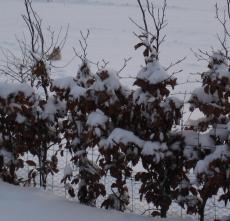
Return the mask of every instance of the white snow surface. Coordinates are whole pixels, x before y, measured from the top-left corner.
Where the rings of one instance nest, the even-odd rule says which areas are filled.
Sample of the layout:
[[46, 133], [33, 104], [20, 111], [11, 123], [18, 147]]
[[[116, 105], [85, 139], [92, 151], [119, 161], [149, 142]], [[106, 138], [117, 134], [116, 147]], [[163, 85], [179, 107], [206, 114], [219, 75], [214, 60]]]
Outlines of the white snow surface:
[[70, 164], [67, 164], [64, 169], [64, 178], [68, 176], [72, 176], [73, 172], [73, 170]]
[[48, 101], [47, 102], [44, 106], [44, 111], [42, 111], [42, 118], [44, 119], [48, 118], [48, 119], [52, 120], [54, 119], [54, 115], [58, 113], [59, 112], [63, 113], [64, 112], [66, 111], [66, 102], [64, 101], [56, 101], [53, 97], [49, 97]]
[[12, 153], [7, 151], [5, 148], [1, 148], [0, 151], [0, 156], [3, 156], [4, 158], [4, 163], [6, 164], [10, 162], [13, 158], [13, 157]]
[[196, 97], [199, 101], [205, 104], [210, 104], [214, 102], [217, 102], [218, 101], [218, 97], [217, 93], [212, 94], [214, 95], [206, 93], [204, 90], [204, 88], [199, 87], [201, 88], [196, 88], [192, 93], [192, 97]]
[[101, 126], [105, 125], [105, 124], [108, 120], [108, 118], [101, 110], [97, 109], [96, 111], [89, 114], [86, 124], [89, 126], [94, 127]]
[[229, 135], [230, 135], [229, 131], [226, 124], [216, 124], [215, 128], [212, 128], [210, 131], [210, 135], [213, 135], [218, 137], [223, 141], [227, 140]]
[[222, 65], [219, 65], [215, 68], [216, 76], [217, 77], [221, 79], [223, 77], [230, 79], [230, 73], [228, 69], [228, 65], [224, 64], [220, 64]]
[[77, 85], [75, 85], [75, 86], [71, 88], [70, 93], [70, 94], [73, 98], [78, 100], [79, 98], [85, 96], [86, 94], [86, 89]]
[[78, 100], [81, 96], [85, 96], [86, 92], [86, 89], [78, 85], [77, 84], [73, 77], [62, 77], [64, 78], [60, 78], [53, 80], [52, 85], [54, 87], [56, 87], [60, 89], [69, 89], [70, 91], [70, 96], [74, 97], [73, 98]]
[[170, 77], [166, 72], [162, 66], [160, 65], [158, 61], [152, 61], [154, 62], [147, 63], [146, 67], [143, 67], [137, 75], [137, 78], [140, 79], [144, 80], [150, 83], [151, 84], [157, 84], [166, 80]]
[[16, 117], [15, 121], [20, 124], [25, 122], [26, 121], [26, 117], [23, 116], [19, 113], [17, 113], [17, 117]]
[[111, 148], [115, 145], [121, 143], [125, 145], [130, 144], [134, 144], [140, 148], [142, 149], [142, 154], [146, 156], [152, 156], [154, 162], [159, 163], [161, 159], [165, 158], [165, 153], [168, 149], [166, 143], [147, 141], [141, 139], [132, 132], [124, 129], [119, 128], [115, 128], [117, 129], [114, 129], [106, 140], [102, 140], [99, 146], [103, 146], [105, 148]]
[[27, 84], [12, 84], [0, 82], [0, 97], [4, 98], [5, 100], [9, 95], [14, 94], [16, 94], [20, 92], [24, 94], [27, 98], [28, 97], [33, 95], [33, 88], [31, 87]]
[[[43, 221], [56, 221], [71, 220], [88, 221], [92, 220], [97, 221], [130, 221], [128, 220], [137, 221], [158, 221], [161, 219], [154, 219], [150, 217], [147, 217], [118, 212], [110, 210], [110, 211], [103, 210], [81, 205], [75, 202], [71, 202], [58, 197], [54, 196], [50, 193], [46, 192], [36, 189], [19, 187], [0, 182], [0, 212], [2, 221], [20, 221], [24, 220]], [[164, 221], [191, 221], [191, 219], [168, 218], [170, 219], [164, 219]]]
[[166, 144], [167, 143], [162, 143], [162, 144], [158, 142], [152, 142], [149, 141], [145, 142], [145, 143], [143, 147], [142, 154], [146, 156], [153, 156], [153, 160], [154, 162], [158, 163], [162, 160], [163, 160], [165, 156], [164, 151], [168, 150], [168, 148]]
[[198, 147], [199, 146], [205, 149], [206, 148], [211, 149], [215, 148], [215, 144], [213, 139], [211, 138], [209, 133], [198, 133], [195, 131], [189, 130], [185, 130], [181, 132], [183, 133], [182, 134], [185, 138], [185, 144], [188, 146]]
[[196, 159], [198, 159], [197, 151], [194, 150], [200, 149], [205, 149], [214, 150], [215, 148], [215, 144], [213, 139], [211, 138], [209, 133], [205, 133], [201, 134], [191, 130], [185, 130], [181, 132], [185, 139], [185, 145], [184, 154], [186, 158], [191, 160]]
[[194, 173], [197, 175], [203, 173], [205, 173], [210, 174], [209, 167], [210, 162], [215, 161], [213, 160], [220, 159], [222, 161], [227, 160], [230, 156], [230, 148], [226, 145], [221, 145], [217, 146], [215, 151], [211, 154], [207, 156], [202, 160], [198, 161], [198, 162], [194, 170]]
[[[95, 79], [95, 83], [90, 87], [96, 91], [102, 91], [107, 90], [114, 91], [120, 89], [122, 87], [118, 77], [116, 71], [110, 70], [101, 70], [97, 75], [96, 73]], [[104, 79], [101, 79], [100, 74], [104, 72], [106, 72], [108, 75], [108, 77]]]
[[58, 78], [53, 81], [52, 84], [54, 86], [61, 89], [66, 89], [70, 88], [69, 89], [75, 86], [76, 84], [76, 83], [73, 78], [74, 77], [67, 76], [69, 77]]
[[102, 146], [109, 148], [114, 146], [114, 144], [118, 144], [121, 143], [125, 144], [132, 143], [140, 147], [142, 147], [144, 143], [144, 141], [139, 138], [138, 137], [134, 135], [134, 133], [127, 130], [126, 130], [119, 128], [115, 128], [111, 133], [107, 139], [103, 141]]
[[[214, 52], [213, 51], [212, 57], [210, 59], [210, 63], [215, 65], [213, 67], [214, 72], [211, 71], [210, 73], [208, 71], [207, 74], [209, 74], [215, 79], [215, 78], [219, 78], [221, 79], [223, 77], [230, 78], [230, 74], [229, 70], [228, 63], [227, 59], [224, 57], [223, 53], [222, 53], [220, 51]], [[216, 60], [223, 62], [222, 64], [214, 64], [215, 59]]]

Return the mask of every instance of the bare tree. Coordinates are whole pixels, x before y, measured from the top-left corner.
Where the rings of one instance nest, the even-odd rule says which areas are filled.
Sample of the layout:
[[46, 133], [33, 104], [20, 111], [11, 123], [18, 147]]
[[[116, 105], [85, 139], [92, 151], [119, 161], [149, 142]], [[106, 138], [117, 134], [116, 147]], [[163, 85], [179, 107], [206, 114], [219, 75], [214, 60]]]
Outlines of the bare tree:
[[[230, 0], [226, 0], [226, 7], [222, 9], [221, 9], [217, 3], [215, 5], [215, 15], [218, 22], [222, 28], [222, 32], [221, 34], [217, 33], [217, 39], [219, 43], [220, 47], [219, 49], [223, 54], [227, 60], [230, 60], [229, 50], [230, 32]], [[198, 48], [198, 52], [193, 52], [196, 57], [198, 61], [203, 61], [210, 62], [208, 61], [212, 58], [212, 52], [214, 52], [216, 50], [212, 47], [211, 49], [212, 51], [211, 53], [205, 50], [199, 49]]]
[[20, 55], [18, 56], [10, 50], [6, 49], [2, 49], [3, 56], [4, 58], [0, 67], [0, 72], [6, 76], [18, 82], [23, 83], [27, 82], [33, 87], [42, 87], [45, 95], [46, 99], [48, 99], [48, 94], [47, 87], [50, 81], [49, 73], [50, 71], [49, 69], [52, 65], [51, 56], [56, 48], [61, 51], [65, 44], [67, 37], [68, 32], [68, 28], [63, 38], [60, 40], [62, 29], [60, 29], [57, 35], [49, 26], [48, 31], [50, 35], [49, 39], [45, 39], [44, 34], [44, 30], [42, 24], [42, 20], [37, 13], [33, 9], [31, 0], [24, 0], [25, 10], [26, 8], [26, 13], [22, 15], [22, 17], [27, 27], [28, 35], [23, 35], [22, 39], [16, 38], [20, 49]]
[[[131, 18], [130, 17], [131, 22], [135, 24], [141, 33], [142, 34], [136, 34], [134, 31], [134, 35], [141, 41], [135, 47], [136, 50], [138, 48], [145, 45], [146, 49], [144, 52], [145, 57], [149, 55], [149, 53], [153, 53], [154, 50], [156, 54], [156, 56], [157, 60], [158, 59], [161, 45], [164, 41], [166, 37], [166, 35], [162, 35], [162, 33], [163, 29], [167, 26], [166, 15], [166, 10], [167, 4], [166, 0], [164, 0], [163, 5], [161, 9], [157, 9], [155, 8], [153, 3], [148, 0], [144, 1], [146, 2], [146, 7], [144, 7], [140, 0], [137, 0], [140, 9], [142, 14], [142, 18], [143, 24], [139, 24]], [[151, 30], [150, 26], [151, 27], [148, 22], [148, 18], [150, 18], [151, 24], [152, 25], [153, 23], [153, 27]]]
[[[135, 26], [139, 29], [140, 33], [141, 34], [137, 34], [135, 31], [134, 34], [140, 41], [139, 43], [135, 45], [135, 49], [139, 49], [137, 48], [144, 46], [145, 48], [143, 55], [144, 55], [146, 64], [152, 61], [155, 57], [155, 59], [159, 60], [160, 48], [166, 38], [166, 34], [164, 34], [164, 30], [168, 24], [166, 18], [167, 0], [164, 0], [161, 8], [157, 8], [153, 5], [155, 4], [149, 0], [145, 0], [145, 7], [141, 0], [137, 0], [138, 5], [142, 15], [142, 20], [143, 24], [141, 24], [137, 23], [134, 19], [130, 18], [131, 22], [135, 24]], [[187, 57], [184, 57], [179, 59], [174, 62], [171, 62], [165, 69], [165, 71], [167, 71], [183, 62], [186, 58]], [[181, 69], [173, 72], [171, 75], [172, 76], [181, 72], [183, 71]]]
[[223, 12], [220, 12], [220, 9], [217, 3], [215, 6], [216, 14], [216, 18], [219, 23], [222, 27], [223, 31], [223, 36], [222, 36], [219, 34], [217, 34], [217, 37], [221, 47], [221, 49], [225, 55], [228, 60], [230, 60], [229, 53], [229, 46], [228, 46], [230, 38], [230, 32], [229, 28], [230, 24], [230, 0], [226, 0], [226, 6], [223, 10]]

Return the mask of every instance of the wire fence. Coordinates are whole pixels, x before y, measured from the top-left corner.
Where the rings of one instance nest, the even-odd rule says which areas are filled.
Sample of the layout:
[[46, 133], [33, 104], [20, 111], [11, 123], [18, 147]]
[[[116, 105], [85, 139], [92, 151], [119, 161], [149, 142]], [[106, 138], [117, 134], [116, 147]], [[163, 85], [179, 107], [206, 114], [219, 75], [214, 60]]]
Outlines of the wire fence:
[[[56, 195], [65, 198], [68, 200], [79, 202], [78, 201], [77, 197], [73, 198], [69, 196], [64, 184], [60, 182], [64, 176], [64, 171], [67, 165], [72, 167], [74, 173], [78, 173], [78, 169], [75, 165], [70, 162], [72, 157], [69, 151], [65, 150], [62, 157], [59, 157], [58, 167], [59, 171], [57, 174], [53, 174], [48, 175], [47, 180], [47, 186], [46, 191], [51, 191]], [[134, 172], [131, 177], [127, 179], [127, 184], [130, 198], [130, 202], [127, 208], [127, 212], [133, 213], [141, 215], [145, 215], [150, 216], [154, 205], [148, 204], [144, 198], [140, 202], [140, 196], [139, 191], [141, 183], [134, 180], [135, 172], [134, 168]], [[218, 195], [208, 200], [206, 207], [205, 214], [205, 220], [215, 220], [223, 216], [230, 216], [230, 205], [225, 206], [223, 202], [218, 202]], [[182, 217], [180, 218], [190, 217], [196, 220], [200, 220], [198, 215], [188, 215], [185, 209], [183, 209], [175, 202], [173, 202], [168, 212], [168, 217]], [[112, 194], [111, 185], [114, 179], [109, 174], [100, 181], [105, 185], [106, 191], [107, 196]], [[98, 152], [94, 150], [88, 151], [88, 158], [94, 162], [98, 159]], [[30, 166], [27, 165], [26, 168], [19, 170], [19, 176], [23, 176], [25, 177], [30, 169]], [[97, 207], [100, 207], [103, 201], [107, 197], [99, 197], [97, 201]], [[55, 147], [48, 152], [48, 158], [52, 156], [56, 152]], [[31, 159], [36, 161], [32, 155], [28, 154], [24, 157], [27, 159]], [[194, 175], [191, 172], [190, 177], [191, 179], [195, 179]], [[221, 193], [219, 191], [219, 196]], [[199, 140], [199, 136], [197, 139]]]

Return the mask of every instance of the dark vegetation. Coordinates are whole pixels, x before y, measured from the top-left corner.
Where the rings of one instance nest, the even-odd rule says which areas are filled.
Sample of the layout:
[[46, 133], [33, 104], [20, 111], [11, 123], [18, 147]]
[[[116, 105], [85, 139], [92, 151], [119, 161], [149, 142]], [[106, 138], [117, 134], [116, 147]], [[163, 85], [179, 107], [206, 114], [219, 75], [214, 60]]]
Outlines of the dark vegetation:
[[[10, 51], [3, 51], [5, 60], [0, 69], [1, 73], [19, 82], [13, 85], [0, 84], [0, 176], [4, 181], [18, 185], [39, 185], [46, 188], [47, 176], [58, 172], [58, 162], [64, 150], [68, 150], [72, 156], [71, 162], [78, 168], [77, 173], [66, 172], [62, 180], [71, 196], [78, 198], [81, 203], [94, 206], [99, 196], [105, 197], [102, 207], [124, 211], [129, 203], [129, 191], [126, 180], [134, 176], [141, 183], [139, 191], [140, 200], [144, 199], [153, 206], [152, 216], [166, 217], [172, 202], [177, 202], [181, 207], [186, 208], [188, 214], [200, 214], [200, 220], [204, 221], [204, 213], [207, 200], [222, 190], [219, 200], [229, 204], [230, 198], [230, 149], [229, 145], [230, 133], [229, 115], [230, 111], [230, 73], [228, 43], [230, 36], [228, 25], [230, 18], [230, 1], [227, 0], [226, 12], [222, 18], [218, 6], [216, 6], [216, 16], [223, 28], [225, 34], [218, 36], [221, 50], [211, 53], [200, 50], [196, 55], [198, 59], [207, 60], [208, 70], [201, 73], [201, 87], [194, 90], [189, 100], [191, 112], [198, 108], [205, 117], [187, 125], [182, 125], [184, 102], [171, 95], [177, 84], [176, 74], [183, 70], [172, 72], [171, 68], [182, 62], [184, 58], [177, 61], [165, 68], [160, 65], [160, 48], [166, 37], [163, 33], [167, 25], [166, 16], [167, 1], [163, 2], [162, 8], [158, 9], [148, 0], [144, 1], [137, 0], [142, 17], [142, 24], [131, 19], [137, 28], [136, 36], [138, 41], [134, 49], [143, 49], [143, 56], [145, 63], [135, 78], [135, 89], [129, 89], [124, 85], [119, 74], [126, 66], [129, 59], [125, 59], [124, 66], [119, 72], [111, 71], [106, 62], [95, 74], [91, 71], [87, 53], [89, 32], [82, 36], [80, 43], [82, 54], [75, 52], [82, 62], [76, 76], [55, 80], [50, 77], [53, 60], [61, 59], [61, 50], [66, 41], [68, 29], [60, 41], [61, 32], [56, 36], [51, 29], [49, 42], [44, 37], [41, 19], [34, 10], [30, 0], [24, 0], [26, 12], [23, 18], [29, 32], [29, 39], [18, 40], [22, 56], [18, 58]], [[101, 180], [109, 174], [113, 179], [111, 187], [112, 194], [106, 197], [106, 188]], [[28, 164], [30, 169], [26, 178], [17, 177], [17, 170]], [[93, 149], [99, 153], [98, 161], [94, 162], [89, 158], [88, 152]], [[190, 178], [191, 171], [195, 172], [197, 183], [192, 182]], [[24, 155], [30, 153], [36, 160], [25, 160]], [[51, 157], [47, 153], [54, 145], [56, 150]], [[142, 165], [140, 170], [134, 175], [134, 169], [137, 164]]]

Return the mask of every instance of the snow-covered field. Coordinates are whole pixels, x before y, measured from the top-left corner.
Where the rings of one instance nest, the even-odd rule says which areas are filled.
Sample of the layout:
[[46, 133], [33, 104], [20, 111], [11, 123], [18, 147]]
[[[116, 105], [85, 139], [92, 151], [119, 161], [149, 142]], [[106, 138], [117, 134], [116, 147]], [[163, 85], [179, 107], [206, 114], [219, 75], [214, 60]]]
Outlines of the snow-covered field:
[[[133, 46], [138, 42], [132, 32], [137, 30], [135, 26], [130, 22], [129, 17], [141, 22], [141, 17], [135, 0], [55, 0], [48, 2], [45, 0], [34, 0], [34, 8], [43, 20], [43, 25], [45, 29], [49, 24], [58, 33], [60, 27], [63, 26], [63, 33], [69, 24], [69, 29], [67, 41], [62, 53], [63, 59], [54, 64], [59, 67], [52, 70], [53, 78], [57, 78], [65, 76], [75, 76], [78, 67], [79, 61], [76, 57], [72, 60], [74, 56], [73, 46], [78, 51], [80, 50], [78, 41], [80, 37], [80, 30], [85, 31], [89, 28], [90, 34], [88, 52], [88, 58], [95, 63], [104, 59], [110, 62], [110, 67], [119, 70], [123, 64], [123, 58], [133, 57], [122, 74], [124, 76], [136, 76], [143, 62], [142, 51], [135, 51]], [[194, 75], [190, 75], [190, 73], [202, 72], [207, 68], [205, 63], [198, 63], [191, 49], [195, 51], [199, 48], [205, 50], [210, 50], [212, 46], [218, 48], [216, 33], [221, 30], [215, 18], [215, 10], [214, 6], [217, 1], [220, 6], [224, 4], [223, 0], [168, 0], [168, 7], [167, 14], [168, 26], [165, 32], [167, 35], [166, 41], [162, 47], [160, 58], [161, 63], [166, 66], [180, 58], [187, 56], [186, 60], [177, 68], [185, 70], [177, 76], [181, 83], [194, 79]], [[107, 220], [108, 214], [107, 212], [80, 206], [73, 203], [60, 200], [51, 195], [44, 194], [38, 191], [32, 191], [27, 195], [27, 191], [13, 187], [0, 183], [0, 214], [5, 214], [6, 218], [4, 221], [13, 221], [20, 213], [23, 216], [21, 220], [51, 220], [60, 217], [60, 220], [77, 219], [81, 214], [81, 220], [90, 220], [97, 216], [99, 220]], [[6, 48], [16, 53], [18, 52], [18, 44], [15, 37], [21, 38], [26, 29], [20, 14], [25, 13], [23, 0], [0, 0], [0, 48]], [[110, 219], [125, 221], [130, 219], [135, 220], [149, 220], [149, 219], [112, 212]], [[194, 88], [194, 84], [183, 84], [178, 86], [177, 92], [189, 92]], [[127, 85], [132, 86], [132, 79], [123, 79]], [[67, 66], [62, 67], [71, 60], [73, 61]], [[156, 4], [159, 5], [160, 0], [156, 0]], [[0, 52], [0, 61], [3, 55]], [[92, 65], [95, 71], [97, 67]], [[13, 214], [11, 208], [15, 208]], [[44, 219], [40, 218], [44, 215]], [[49, 208], [51, 212], [48, 213]]]
[[[135, 76], [139, 70], [140, 65], [143, 64], [143, 60], [141, 51], [135, 51], [133, 46], [137, 43], [137, 39], [132, 33], [138, 29], [129, 21], [130, 17], [140, 22], [140, 14], [135, 0], [58, 0], [50, 2], [43, 0], [34, 0], [34, 7], [39, 14], [43, 18], [44, 27], [51, 25], [58, 33], [58, 28], [62, 26], [64, 31], [66, 26], [70, 25], [69, 33], [67, 42], [63, 52], [63, 64], [68, 61], [74, 56], [73, 47], [79, 49], [78, 39], [80, 38], [80, 30], [85, 31], [88, 29], [92, 32], [89, 39], [89, 47], [88, 53], [89, 59], [96, 62], [102, 59], [110, 62], [110, 66], [115, 69], [119, 69], [123, 63], [123, 58], [131, 56], [133, 58], [124, 72], [124, 74]], [[186, 60], [182, 65], [184, 72], [178, 76], [181, 81], [186, 80], [188, 74], [192, 72], [202, 71], [205, 66], [201, 63], [197, 63], [196, 59], [191, 51], [200, 48], [205, 50], [209, 50], [211, 46], [217, 46], [216, 34], [220, 29], [215, 19], [215, 10], [214, 8], [215, 0], [169, 0], [168, 5], [167, 16], [168, 26], [165, 32], [168, 35], [166, 41], [162, 48], [160, 58], [162, 64], [166, 66], [177, 59], [182, 57], [187, 56]], [[1, 29], [0, 42], [1, 47], [13, 50], [18, 50], [18, 45], [15, 39], [15, 35], [20, 38], [25, 30], [25, 25], [21, 18], [21, 14], [24, 13], [23, 0], [0, 0], [0, 25]], [[57, 69], [54, 77], [59, 77], [65, 75], [74, 75], [79, 61], [76, 59], [64, 70]], [[160, 0], [156, 0], [157, 6]], [[219, 1], [220, 5], [225, 1]]]
[[[141, 23], [141, 14], [138, 8], [135, 0], [54, 0], [47, 2], [47, 0], [34, 0], [34, 7], [43, 20], [43, 25], [44, 29], [50, 25], [58, 34], [59, 28], [63, 27], [63, 35], [69, 24], [69, 31], [67, 41], [62, 53], [63, 60], [54, 65], [61, 67], [72, 61], [66, 68], [58, 68], [53, 70], [53, 77], [58, 78], [67, 75], [75, 76], [78, 66], [80, 60], [75, 57], [73, 61], [74, 54], [73, 47], [80, 51], [78, 39], [80, 39], [80, 30], [85, 31], [89, 29], [91, 34], [88, 43], [88, 58], [95, 63], [104, 59], [110, 62], [109, 67], [118, 70], [122, 67], [124, 58], [133, 57], [122, 74], [124, 76], [136, 76], [142, 64], [144, 63], [141, 50], [135, 51], [133, 46], [138, 42], [132, 31], [137, 31], [136, 26], [128, 19], [131, 18]], [[189, 74], [205, 71], [206, 63], [198, 63], [191, 49], [195, 51], [198, 49], [211, 50], [211, 45], [218, 49], [216, 35], [221, 29], [215, 18], [215, 10], [214, 6], [217, 0], [170, 0], [168, 2], [167, 17], [168, 25], [164, 32], [167, 36], [166, 40], [162, 47], [160, 57], [161, 64], [166, 66], [180, 58], [187, 56], [186, 60], [176, 68], [185, 70], [177, 76], [181, 84], [194, 79], [194, 75]], [[17, 52], [19, 48], [15, 37], [21, 39], [26, 28], [20, 15], [25, 12], [22, 0], [0, 0], [0, 26], [1, 30], [0, 41], [0, 47], [9, 49]], [[183, 99], [181, 92], [189, 93], [196, 85], [182, 84], [175, 89]], [[127, 78], [123, 80], [127, 85], [132, 86], [132, 80]], [[224, 6], [224, 1], [217, 1], [220, 6]], [[159, 6], [161, 1], [155, 0], [156, 5]], [[97, 70], [96, 66], [92, 65], [92, 69]], [[0, 60], [2, 55], [0, 54]]]
[[[60, 198], [56, 197], [51, 194], [35, 189], [31, 189], [21, 188], [0, 182], [0, 219], [3, 221], [42, 221], [58, 221], [71, 220], [88, 221], [92, 220], [97, 221], [126, 221], [130, 220], [135, 221], [149, 221], [153, 219], [151, 218], [129, 214], [112, 211], [107, 211], [80, 205], [79, 204], [64, 200]], [[165, 219], [165, 221], [182, 221], [182, 219], [177, 219], [169, 218], [171, 219]], [[191, 219], [183, 219], [184, 221], [188, 221]], [[155, 219], [157, 221], [160, 219]]]

